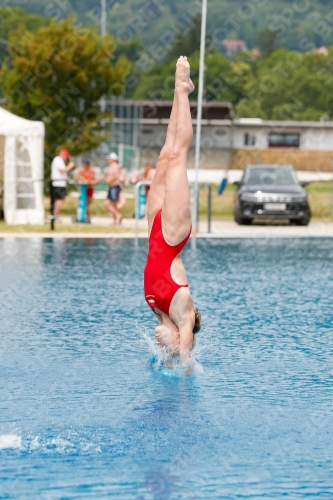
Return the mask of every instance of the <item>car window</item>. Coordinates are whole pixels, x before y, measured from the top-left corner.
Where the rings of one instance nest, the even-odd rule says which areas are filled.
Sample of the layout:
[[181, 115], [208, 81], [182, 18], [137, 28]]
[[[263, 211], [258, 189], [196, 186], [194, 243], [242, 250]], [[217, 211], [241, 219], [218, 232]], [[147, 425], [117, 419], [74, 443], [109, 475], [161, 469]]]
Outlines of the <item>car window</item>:
[[262, 167], [258, 168], [250, 168], [246, 170], [244, 176], [243, 180], [243, 184], [247, 186], [253, 185], [266, 187], [273, 186], [294, 186], [299, 184], [295, 171], [291, 169], [283, 168], [265, 168]]

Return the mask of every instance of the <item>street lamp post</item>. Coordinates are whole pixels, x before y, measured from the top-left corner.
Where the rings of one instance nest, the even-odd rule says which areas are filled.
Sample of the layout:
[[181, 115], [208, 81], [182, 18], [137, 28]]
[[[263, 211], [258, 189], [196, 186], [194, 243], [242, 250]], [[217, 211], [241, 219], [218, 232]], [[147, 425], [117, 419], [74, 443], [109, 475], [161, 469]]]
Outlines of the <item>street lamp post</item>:
[[101, 0], [101, 35], [103, 38], [106, 34], [106, 0]]
[[196, 238], [198, 222], [198, 178], [200, 162], [201, 132], [202, 110], [203, 97], [204, 77], [205, 52], [206, 32], [207, 4], [207, 0], [202, 0], [202, 9], [201, 30], [200, 53], [199, 78], [198, 89], [197, 116], [196, 136], [195, 153], [195, 179], [193, 197], [193, 230], [192, 247], [196, 249]]
[[[101, 36], [104, 37], [106, 36], [106, 0], [101, 0]], [[100, 103], [101, 107], [101, 111], [104, 112], [106, 108], [106, 102], [105, 97], [102, 97]]]

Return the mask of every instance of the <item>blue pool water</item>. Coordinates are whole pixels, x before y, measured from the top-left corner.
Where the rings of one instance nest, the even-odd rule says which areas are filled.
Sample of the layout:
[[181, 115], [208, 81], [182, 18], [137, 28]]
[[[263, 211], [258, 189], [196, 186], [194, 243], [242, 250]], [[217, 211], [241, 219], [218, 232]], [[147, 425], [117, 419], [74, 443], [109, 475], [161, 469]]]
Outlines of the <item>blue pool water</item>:
[[202, 312], [204, 329], [198, 338], [192, 375], [185, 376], [178, 370], [166, 366], [151, 340], [155, 321], [143, 298], [142, 274], [146, 253], [145, 240], [136, 251], [131, 240], [71, 240], [7, 239], [0, 242], [0, 499], [97, 499], [111, 498], [136, 499], [192, 499], [333, 498], [333, 416], [332, 412], [333, 348], [332, 302], [333, 298], [333, 240], [198, 240], [198, 250], [185, 249], [184, 258], [193, 295]]

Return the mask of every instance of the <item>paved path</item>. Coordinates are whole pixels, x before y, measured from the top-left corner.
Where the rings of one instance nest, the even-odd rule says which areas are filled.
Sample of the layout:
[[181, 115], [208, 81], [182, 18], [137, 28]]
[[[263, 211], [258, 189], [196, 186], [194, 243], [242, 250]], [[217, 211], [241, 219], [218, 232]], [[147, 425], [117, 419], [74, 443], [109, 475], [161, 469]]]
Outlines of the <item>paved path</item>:
[[[207, 221], [200, 221], [198, 237], [208, 238], [287, 238], [310, 237], [333, 237], [333, 222], [318, 221], [314, 220], [307, 227], [286, 225], [271, 225], [257, 224], [249, 226], [239, 226], [232, 220], [213, 220], [211, 226], [211, 233], [207, 233]], [[111, 233], [111, 220], [107, 217], [92, 217], [92, 226], [105, 228], [105, 231], [99, 233], [85, 232], [86, 225], [72, 224], [72, 217], [62, 217], [63, 224], [56, 224], [56, 233], [44, 233], [20, 232], [0, 233], [0, 238], [7, 237], [50, 237], [51, 235], [55, 237], [63, 237], [110, 238], [133, 238], [134, 235], [135, 219], [123, 219], [121, 227], [127, 230], [126, 234], [121, 232]], [[140, 219], [139, 224], [140, 233], [138, 237], [143, 238], [147, 236], [147, 221]], [[61, 231], [62, 225], [71, 225], [71, 230]]]
[[[333, 222], [326, 222], [318, 220], [313, 221], [312, 220], [308, 226], [298, 226], [286, 224], [280, 225], [272, 225], [258, 224], [247, 226], [240, 226], [232, 220], [224, 220], [217, 221], [213, 220], [211, 224], [211, 232], [210, 237], [237, 238], [249, 238], [292, 237], [333, 237]], [[206, 221], [200, 221], [199, 228], [200, 233], [205, 233], [207, 230], [207, 225]]]

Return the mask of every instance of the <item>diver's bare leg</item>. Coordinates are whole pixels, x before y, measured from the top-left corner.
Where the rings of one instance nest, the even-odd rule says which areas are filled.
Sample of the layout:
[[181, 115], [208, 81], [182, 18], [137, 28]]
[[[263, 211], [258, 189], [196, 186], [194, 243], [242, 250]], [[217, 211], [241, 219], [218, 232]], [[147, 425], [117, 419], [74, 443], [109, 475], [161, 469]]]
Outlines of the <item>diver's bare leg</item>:
[[176, 89], [177, 101], [176, 132], [172, 149], [165, 177], [165, 195], [163, 207], [163, 227], [165, 235], [170, 244], [176, 245], [186, 237], [190, 230], [191, 224], [190, 193], [188, 183], [186, 165], [187, 167], [187, 157], [193, 134], [192, 124], [188, 94], [190, 90], [190, 67], [186, 57], [179, 57], [176, 68]]
[[160, 153], [155, 174], [149, 191], [147, 203], [147, 210], [149, 231], [156, 213], [162, 208], [165, 194], [165, 176], [172, 148], [174, 143], [176, 132], [177, 106], [177, 95], [175, 91], [172, 109], [168, 126], [165, 143]]

